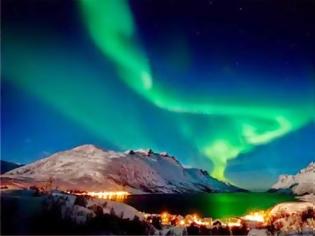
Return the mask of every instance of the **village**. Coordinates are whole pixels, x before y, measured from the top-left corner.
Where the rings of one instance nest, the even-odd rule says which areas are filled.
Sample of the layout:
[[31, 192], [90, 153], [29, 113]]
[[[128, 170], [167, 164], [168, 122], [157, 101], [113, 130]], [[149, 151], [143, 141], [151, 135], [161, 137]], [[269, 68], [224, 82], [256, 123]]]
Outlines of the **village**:
[[[3, 189], [1, 193], [10, 195], [10, 191], [27, 192], [34, 200], [38, 199], [42, 199], [44, 208], [43, 220], [53, 212], [64, 222], [62, 227], [67, 230], [69, 223], [72, 230], [77, 228], [78, 232], [83, 232], [82, 228], [88, 230], [87, 232], [93, 232], [94, 228], [104, 230], [108, 233], [121, 234], [126, 233], [131, 234], [170, 235], [258, 235], [276, 235], [280, 232], [286, 234], [301, 234], [312, 235], [315, 231], [315, 204], [311, 202], [297, 201], [299, 202], [284, 202], [276, 205], [269, 209], [263, 210], [253, 210], [243, 215], [217, 219], [210, 216], [203, 216], [195, 212], [184, 215], [176, 214], [166, 210], [161, 212], [142, 212], [127, 204], [126, 200], [131, 194], [126, 191], [98, 191], [58, 190], [49, 185], [45, 185], [40, 187], [32, 186], [27, 189], [21, 190]], [[113, 225], [120, 225], [113, 229], [109, 222], [114, 222]]]
[[[161, 232], [181, 232], [178, 234], [199, 235], [215, 234], [220, 235], [232, 235], [247, 234], [259, 231], [267, 235], [270, 233], [282, 232], [287, 233], [311, 233], [315, 231], [315, 204], [308, 202], [297, 202], [295, 203], [282, 203], [275, 206], [272, 209], [252, 211], [245, 215], [237, 217], [231, 217], [223, 219], [213, 219], [210, 217], [204, 217], [200, 216], [196, 213], [188, 214], [184, 216], [170, 213], [165, 211], [158, 214], [138, 212], [144, 222], [148, 223]], [[88, 192], [84, 193], [80, 192], [69, 191], [68, 193], [89, 199], [90, 201], [105, 200], [113, 201], [119, 204], [124, 204], [123, 201], [128, 197], [129, 193], [124, 191], [112, 192]]]

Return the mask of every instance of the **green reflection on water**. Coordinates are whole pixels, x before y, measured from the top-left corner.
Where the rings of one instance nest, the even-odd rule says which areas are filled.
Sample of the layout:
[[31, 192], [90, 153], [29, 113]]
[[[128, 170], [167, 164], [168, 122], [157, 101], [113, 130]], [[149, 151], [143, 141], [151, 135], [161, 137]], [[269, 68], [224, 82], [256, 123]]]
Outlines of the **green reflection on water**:
[[257, 210], [264, 210], [272, 207], [277, 204], [282, 202], [295, 201], [294, 196], [275, 193], [210, 193], [208, 194], [205, 193], [201, 194], [181, 194], [173, 195], [165, 194], [129, 196], [126, 202], [139, 210], [149, 213], [159, 213], [166, 211], [172, 214], [179, 214], [183, 215], [197, 213], [203, 217], [222, 218], [244, 215], [250, 211]]
[[[281, 194], [269, 193], [235, 193], [231, 194], [223, 193], [219, 193], [217, 194], [208, 194], [208, 196], [205, 195], [200, 198], [198, 205], [206, 207], [208, 214], [215, 218], [221, 218], [233, 216], [240, 216], [254, 210], [264, 210], [270, 208], [279, 203], [287, 201], [292, 201], [294, 200], [293, 196]], [[202, 215], [207, 212], [201, 211]]]

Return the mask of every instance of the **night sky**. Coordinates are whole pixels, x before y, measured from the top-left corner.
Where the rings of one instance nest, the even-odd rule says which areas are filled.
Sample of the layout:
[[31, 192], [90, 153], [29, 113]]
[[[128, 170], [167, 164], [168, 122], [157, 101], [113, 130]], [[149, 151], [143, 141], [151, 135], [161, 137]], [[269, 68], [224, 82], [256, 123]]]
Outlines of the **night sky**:
[[1, 118], [2, 122], [1, 159], [27, 164], [61, 150], [88, 143], [119, 151], [140, 148], [151, 148], [155, 151], [166, 151], [174, 155], [186, 166], [207, 169], [214, 177], [234, 183], [242, 187], [258, 190], [268, 188], [276, 179], [279, 174], [294, 173], [315, 159], [315, 1], [298, 0], [294, 1], [273, 1], [250, 0], [246, 1], [206, 0], [193, 1], [167, 0], [126, 1], [122, 0], [80, 0], [74, 1], [30, 0], [26, 1], [4, 0], [2, 4], [2, 31]]

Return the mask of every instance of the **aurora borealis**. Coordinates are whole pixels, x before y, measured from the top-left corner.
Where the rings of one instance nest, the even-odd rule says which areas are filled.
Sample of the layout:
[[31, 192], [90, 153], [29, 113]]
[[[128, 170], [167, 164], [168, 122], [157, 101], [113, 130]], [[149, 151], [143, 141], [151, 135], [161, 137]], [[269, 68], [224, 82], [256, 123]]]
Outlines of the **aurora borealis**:
[[[311, 13], [315, 6], [311, 1], [289, 5], [264, 0], [256, 5], [247, 1], [238, 1], [228, 4], [223, 1], [185, 1], [181, 4], [175, 1], [167, 1], [82, 0], [65, 3], [61, 1], [17, 3], [17, 1], [6, 1], [3, 19], [2, 112], [3, 128], [2, 135], [3, 159], [25, 162], [40, 158], [44, 152], [53, 152], [84, 143], [94, 143], [104, 147], [120, 150], [149, 147], [158, 151], [167, 151], [173, 154], [186, 165], [207, 169], [214, 177], [232, 182], [250, 188], [263, 188], [280, 173], [296, 170], [315, 158], [314, 141], [312, 137], [315, 131], [315, 85], [314, 50], [315, 30], [310, 26], [315, 17]], [[252, 180], [242, 181], [246, 173], [264, 176], [259, 183]], [[265, 15], [271, 16], [264, 20]]]

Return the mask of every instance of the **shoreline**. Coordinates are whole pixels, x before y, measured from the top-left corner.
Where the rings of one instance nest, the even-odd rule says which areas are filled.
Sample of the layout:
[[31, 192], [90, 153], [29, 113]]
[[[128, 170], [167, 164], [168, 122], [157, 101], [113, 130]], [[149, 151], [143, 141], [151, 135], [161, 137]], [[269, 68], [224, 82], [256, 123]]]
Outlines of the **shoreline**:
[[[278, 223], [285, 219], [280, 211], [274, 212], [272, 218], [269, 214], [272, 210], [265, 210], [250, 212], [246, 215], [235, 217], [217, 218], [213, 217], [205, 217], [195, 214], [179, 215], [181, 214], [171, 214], [171, 212], [160, 212], [160, 214], [151, 214], [146, 212], [140, 211], [136, 208], [122, 201], [107, 200], [88, 196], [68, 194], [56, 191], [52, 191], [48, 193], [40, 193], [37, 197], [33, 195], [34, 191], [29, 190], [15, 191], [6, 191], [1, 191], [1, 197], [10, 200], [18, 201], [23, 208], [28, 209], [26, 202], [36, 202], [39, 207], [41, 202], [46, 202], [46, 208], [54, 211], [59, 208], [61, 216], [64, 222], [71, 221], [80, 228], [84, 224], [93, 232], [93, 227], [89, 228], [90, 222], [93, 222], [100, 217], [108, 220], [113, 219], [124, 222], [128, 225], [130, 221], [136, 224], [141, 222], [150, 226], [155, 232], [159, 232], [167, 234], [167, 232], [174, 232], [174, 230], [186, 231], [194, 234], [209, 234], [215, 232], [218, 234], [230, 232], [237, 232], [242, 229], [246, 234], [251, 230], [267, 230], [272, 226], [276, 230], [282, 230]], [[304, 201], [293, 202], [283, 202], [272, 207], [273, 209], [278, 206], [288, 206], [295, 205], [299, 211], [305, 211], [307, 206], [312, 206], [315, 213], [315, 205], [307, 205]], [[28, 214], [24, 217], [32, 218], [32, 213], [28, 210], [21, 211]], [[104, 223], [103, 227], [108, 228], [109, 226]], [[38, 207], [35, 210], [39, 212], [41, 211]], [[313, 224], [315, 217], [314, 215], [314, 220], [308, 224]], [[139, 220], [134, 221], [135, 217]], [[17, 214], [23, 214], [18, 211]], [[315, 232], [315, 224], [313, 229]], [[278, 208], [283, 210], [283, 207]]]

